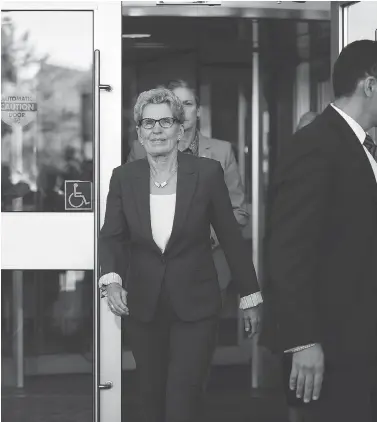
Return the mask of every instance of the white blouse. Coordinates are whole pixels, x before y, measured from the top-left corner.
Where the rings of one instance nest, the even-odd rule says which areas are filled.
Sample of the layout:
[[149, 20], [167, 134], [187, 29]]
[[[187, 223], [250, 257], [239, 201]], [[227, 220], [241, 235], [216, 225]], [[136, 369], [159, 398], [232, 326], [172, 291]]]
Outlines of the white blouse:
[[176, 194], [162, 195], [154, 195], [150, 194], [150, 204], [151, 226], [153, 238], [155, 242], [163, 253], [171, 235], [175, 211], [176, 198]]

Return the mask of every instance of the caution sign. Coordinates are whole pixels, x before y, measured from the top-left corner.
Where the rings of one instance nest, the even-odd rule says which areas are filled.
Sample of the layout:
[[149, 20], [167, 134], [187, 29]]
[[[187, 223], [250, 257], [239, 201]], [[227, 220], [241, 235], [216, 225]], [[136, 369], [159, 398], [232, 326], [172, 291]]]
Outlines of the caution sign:
[[88, 181], [84, 181], [67, 180], [65, 183], [65, 210], [92, 210], [92, 182]]
[[4, 122], [11, 126], [16, 125], [26, 126], [27, 124], [36, 119], [37, 113], [37, 105], [36, 96], [31, 93], [24, 90], [25, 89], [10, 88], [2, 95], [1, 102], [1, 117]]

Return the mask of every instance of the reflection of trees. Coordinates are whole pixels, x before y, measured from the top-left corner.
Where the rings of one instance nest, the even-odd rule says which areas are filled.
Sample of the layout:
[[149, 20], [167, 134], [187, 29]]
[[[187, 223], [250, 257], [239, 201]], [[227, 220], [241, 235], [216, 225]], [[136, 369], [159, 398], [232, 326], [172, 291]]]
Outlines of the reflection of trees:
[[[43, 149], [50, 157], [51, 163], [61, 168], [65, 165], [67, 158], [65, 156], [68, 149], [74, 150], [78, 160], [82, 159], [83, 140], [82, 115], [82, 97], [87, 90], [87, 85], [91, 86], [91, 73], [49, 64], [45, 63], [41, 67], [37, 77], [39, 104], [38, 116], [39, 144], [39, 149]], [[91, 95], [91, 90], [89, 87], [89, 92]]]
[[[66, 170], [76, 167], [76, 176], [81, 170], [84, 142], [91, 142], [91, 131], [92, 97], [91, 86], [92, 78], [90, 69], [86, 72], [50, 64], [47, 63], [48, 55], [42, 56], [37, 54], [36, 47], [31, 41], [28, 30], [20, 34], [9, 12], [2, 15], [2, 67], [1, 71], [3, 92], [10, 86], [21, 86], [36, 94], [38, 106], [37, 121], [25, 126], [22, 133], [23, 163], [24, 179], [29, 185], [31, 180], [37, 180], [38, 193], [44, 197], [45, 192], [51, 190], [52, 179], [56, 181], [54, 189], [58, 192], [62, 187], [59, 183], [66, 175], [73, 173]], [[2, 122], [1, 126], [2, 144], [2, 164], [12, 173], [13, 166], [11, 162], [12, 153], [11, 146], [14, 141], [11, 127]], [[50, 169], [47, 173], [54, 176], [49, 178], [50, 183], [45, 183], [47, 179], [41, 175], [46, 169]], [[72, 157], [67, 158], [67, 151], [73, 151]], [[57, 171], [49, 171], [54, 167]]]
[[[25, 70], [29, 69], [38, 65], [46, 60], [48, 56], [38, 57], [35, 51], [35, 47], [29, 42], [29, 32], [27, 31], [22, 34], [18, 39], [16, 36], [16, 28], [10, 16], [5, 13], [2, 17], [1, 22], [1, 74], [2, 88], [3, 92], [7, 86], [17, 84], [19, 81], [19, 76], [18, 74], [20, 69]], [[11, 127], [1, 122], [1, 135], [2, 137], [11, 132]]]
[[[3, 90], [8, 85], [19, 84], [23, 82], [29, 82], [37, 89], [38, 112], [38, 133], [47, 135], [55, 145], [54, 150], [59, 149], [62, 154], [68, 145], [81, 150], [80, 139], [83, 131], [82, 124], [82, 97], [90, 97], [89, 105], [91, 109], [91, 71], [85, 72], [54, 65], [47, 64], [48, 55], [37, 55], [35, 46], [30, 42], [29, 31], [25, 31], [21, 36], [16, 37], [16, 27], [9, 14], [5, 13], [2, 17], [1, 39], [2, 53], [2, 62], [1, 71]], [[32, 68], [37, 76], [28, 81], [20, 80], [20, 73], [30, 78]], [[2, 135], [11, 132], [11, 128], [7, 124], [2, 124]], [[49, 137], [54, 133], [53, 140]], [[42, 147], [47, 146], [42, 143]]]
[[[1, 44], [2, 64], [1, 68], [2, 92], [5, 93], [16, 86], [29, 91], [33, 91], [33, 75], [41, 64], [47, 60], [47, 55], [43, 56], [37, 54], [35, 47], [30, 40], [29, 31], [19, 32], [16, 27], [11, 17], [11, 13], [3, 13], [1, 23]], [[36, 177], [35, 158], [35, 134], [33, 130], [33, 124], [28, 125], [22, 129], [21, 139], [17, 138], [22, 144], [22, 158], [17, 155], [13, 155], [12, 148], [16, 140], [14, 137], [12, 127], [1, 121], [2, 151], [2, 170], [12, 175], [15, 170], [15, 161], [23, 160], [23, 168], [19, 178], [21, 181], [10, 187], [7, 192], [2, 193], [2, 206], [10, 206], [8, 202], [17, 197], [24, 197], [29, 191], [30, 185], [34, 190]], [[27, 189], [21, 189], [20, 187], [26, 185]], [[8, 181], [10, 184], [10, 177]]]
[[2, 82], [7, 81], [11, 82], [15, 82], [14, 47], [13, 48], [14, 40], [14, 27], [12, 21], [6, 17], [2, 17], [1, 36], [1, 76]]
[[16, 83], [18, 82], [18, 72], [20, 69], [25, 70], [46, 60], [48, 56], [38, 56], [33, 45], [29, 42], [29, 31], [24, 32], [17, 40], [16, 35], [16, 28], [11, 18], [6, 15], [2, 17], [1, 37], [2, 57], [2, 67], [1, 71], [2, 81]]

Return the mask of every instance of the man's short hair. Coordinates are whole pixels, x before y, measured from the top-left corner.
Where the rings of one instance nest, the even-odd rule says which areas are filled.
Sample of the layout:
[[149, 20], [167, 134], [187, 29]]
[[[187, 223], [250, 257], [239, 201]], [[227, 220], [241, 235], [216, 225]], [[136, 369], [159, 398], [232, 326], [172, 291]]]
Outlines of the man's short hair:
[[367, 40], [360, 40], [348, 44], [341, 52], [334, 65], [332, 79], [335, 98], [351, 96], [355, 91], [357, 85], [360, 80], [370, 76], [377, 78], [377, 41]]

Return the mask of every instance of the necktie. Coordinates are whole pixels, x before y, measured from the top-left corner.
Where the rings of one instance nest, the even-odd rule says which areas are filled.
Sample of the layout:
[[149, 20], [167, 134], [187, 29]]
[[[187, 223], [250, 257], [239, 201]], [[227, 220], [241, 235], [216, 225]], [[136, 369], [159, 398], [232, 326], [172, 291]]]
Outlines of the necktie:
[[364, 145], [370, 153], [376, 162], [377, 162], [377, 146], [374, 142], [372, 138], [367, 134], [365, 139], [364, 141]]

